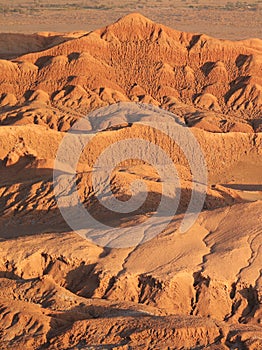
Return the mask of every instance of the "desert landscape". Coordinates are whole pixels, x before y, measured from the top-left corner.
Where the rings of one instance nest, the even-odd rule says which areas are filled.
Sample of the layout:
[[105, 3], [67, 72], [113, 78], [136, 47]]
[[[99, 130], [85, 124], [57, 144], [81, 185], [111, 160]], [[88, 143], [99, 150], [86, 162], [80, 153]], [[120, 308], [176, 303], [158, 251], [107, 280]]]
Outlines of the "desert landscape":
[[[262, 79], [261, 1], [247, 2], [178, 1], [176, 15], [182, 20], [171, 24], [172, 16], [168, 19], [168, 0], [141, 4], [150, 17], [144, 16], [142, 7], [128, 14], [118, 1], [96, 5], [77, 1], [71, 6], [38, 1], [32, 7], [30, 1], [22, 3], [18, 12], [15, 1], [1, 4], [0, 45], [0, 212], [0, 349], [160, 349], [260, 350], [262, 344]], [[172, 208], [173, 203], [167, 194], [163, 201], [167, 207], [155, 221], [150, 221], [161, 204], [164, 191], [173, 188], [174, 178], [163, 180], [157, 168], [140, 158], [127, 156], [104, 178], [112, 160], [97, 165], [97, 160], [104, 151], [115, 145], [124, 145], [124, 153], [129, 156], [129, 141], [139, 139], [159, 147], [175, 166], [179, 183], [180, 201], [171, 221], [167, 220], [166, 210]], [[70, 198], [72, 187], [59, 187], [66, 178], [74, 182], [83, 207], [95, 220], [111, 227], [106, 233], [101, 229], [79, 226], [80, 234], [70, 226], [63, 213], [74, 216], [75, 208], [69, 205], [62, 211], [58, 201]], [[183, 234], [181, 228], [190, 207], [196, 181], [191, 164], [196, 162], [195, 171], [200, 167], [198, 154], [191, 138], [199, 145], [205, 161], [206, 184], [198, 183], [198, 189], [205, 184], [205, 196], [197, 214], [194, 209], [188, 214], [196, 214], [194, 222]], [[138, 210], [119, 213], [106, 207], [99, 199], [100, 191], [109, 202], [116, 199], [125, 207], [132, 198], [132, 183], [143, 182], [148, 189]], [[187, 130], [180, 144], [163, 132], [169, 119], [178, 126], [177, 133]], [[57, 158], [62, 143], [69, 134], [74, 141], [62, 155], [76, 163], [74, 170]], [[81, 135], [92, 140], [78, 152], [77, 141]], [[222, 16], [225, 22], [230, 15], [229, 27], [225, 28], [217, 15]], [[233, 21], [235, 15], [243, 19], [241, 29]], [[157, 127], [150, 128], [149, 119], [154, 114]], [[58, 13], [63, 13], [63, 20], [52, 26]], [[87, 26], [80, 22], [87, 10], [93, 13], [85, 19]], [[133, 240], [137, 227], [141, 228], [139, 241]], [[97, 189], [94, 184], [94, 176], [99, 179]], [[156, 233], [162, 222], [165, 228]], [[211, 26], [214, 15], [218, 23]], [[153, 225], [144, 227], [148, 219]], [[198, 205], [202, 197], [195, 196]], [[113, 236], [116, 228], [119, 236]]]
[[112, 0], [108, 1], [100, 0], [96, 1], [86, 0], [73, 0], [69, 1], [59, 0], [54, 1], [48, 0], [9, 0], [11, 1], [0, 0], [0, 32], [5, 33], [26, 33], [30, 34], [40, 32], [61, 32], [66, 33], [76, 31], [89, 31], [101, 28], [114, 22], [120, 18], [130, 13], [138, 12], [156, 22], [164, 24], [174, 29], [182, 31], [198, 33], [204, 33], [219, 38], [236, 40], [237, 39], [257, 38], [262, 36], [261, 23], [262, 4], [261, 0], [222, 0], [218, 1], [214, 0], [140, 0], [130, 1]]

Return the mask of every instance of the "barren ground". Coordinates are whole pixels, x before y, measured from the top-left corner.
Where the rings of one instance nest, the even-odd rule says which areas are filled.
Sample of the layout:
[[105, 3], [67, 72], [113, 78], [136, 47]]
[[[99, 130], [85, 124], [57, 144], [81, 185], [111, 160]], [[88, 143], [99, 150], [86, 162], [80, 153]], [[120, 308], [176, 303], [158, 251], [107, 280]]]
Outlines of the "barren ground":
[[[108, 26], [103, 26], [126, 11], [115, 1], [106, 9], [83, 9], [84, 3], [79, 7], [54, 9], [48, 2], [34, 4], [36, 11], [31, 16], [29, 3], [16, 14], [14, 1], [4, 7], [1, 19], [2, 30], [6, 32], [49, 30], [44, 33], [32, 35], [1, 34], [0, 93], [0, 349], [166, 349], [262, 349], [261, 331], [262, 309], [262, 215], [261, 188], [262, 122], [261, 115], [262, 93], [262, 53], [260, 5], [229, 5], [208, 3], [212, 10], [200, 8], [204, 3], [178, 2], [176, 30], [150, 20], [138, 13], [129, 15]], [[181, 183], [181, 201], [174, 219], [159, 235], [139, 245], [122, 248], [100, 246], [76, 234], [63, 220], [53, 190], [53, 166], [59, 144], [73, 123], [101, 107], [109, 108], [107, 119], [95, 114], [87, 119], [88, 133], [97, 135], [80, 157], [76, 174], [78, 193], [86, 209], [99, 220], [131, 229], [151, 216], [160, 202], [163, 184], [157, 171], [145, 162], [133, 159], [118, 164], [109, 180], [114, 196], [105, 188], [105, 197], [113, 196], [124, 202], [131, 195], [130, 184], [135, 180], [143, 180], [149, 189], [143, 205], [137, 212], [119, 216], [105, 210], [96, 200], [90, 173], [99, 154], [110, 145], [122, 140], [139, 137], [159, 145], [176, 166]], [[179, 124], [189, 127], [201, 146], [208, 168], [207, 194], [203, 208], [195, 224], [183, 235], [179, 229], [190, 200], [192, 176], [183, 152], [162, 133], [134, 124], [148, 120], [148, 113], [136, 113], [132, 123], [121, 109], [122, 103], [135, 103], [138, 112], [142, 102], [175, 114]], [[157, 11], [151, 1], [150, 17], [166, 24], [171, 24], [170, 6], [162, 0]], [[238, 39], [250, 36], [257, 38], [239, 41], [219, 40], [206, 34]], [[228, 28], [212, 17], [222, 13]], [[100, 23], [95, 16], [100, 13], [101, 29], [88, 32]], [[98, 175], [106, 170], [106, 165], [92, 170]], [[200, 14], [210, 13], [208, 19], [201, 19]], [[92, 21], [85, 13], [93, 13]], [[98, 236], [103, 238], [103, 232], [95, 232]], [[201, 35], [189, 30], [208, 33]]]
[[155, 21], [166, 25], [178, 30], [191, 32], [204, 33], [219, 38], [230, 39], [261, 38], [262, 34], [261, 30], [262, 26], [261, 19], [262, 4], [260, 0], [247, 1], [225, 0], [216, 1], [214, 0], [163, 0], [123, 1], [118, 0], [94, 2], [90, 0], [56, 1], [45, 1], [41, 0], [37, 1], [13, 0], [8, 2], [0, 0], [0, 32], [10, 32], [31, 33], [43, 31], [68, 32], [83, 30], [88, 31], [102, 27], [115, 21], [126, 14], [134, 12], [139, 12]]

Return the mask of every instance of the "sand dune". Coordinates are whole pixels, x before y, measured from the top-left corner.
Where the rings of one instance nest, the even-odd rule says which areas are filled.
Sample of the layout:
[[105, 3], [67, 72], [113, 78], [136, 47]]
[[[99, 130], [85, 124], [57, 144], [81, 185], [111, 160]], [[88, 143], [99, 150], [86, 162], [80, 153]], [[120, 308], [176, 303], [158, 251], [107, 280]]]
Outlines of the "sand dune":
[[[2, 46], [0, 65], [0, 240], [0, 329], [0, 349], [254, 349], [261, 349], [262, 251], [261, 153], [262, 147], [261, 124], [262, 40], [256, 39], [234, 42], [215, 39], [208, 36], [179, 32], [154, 22], [138, 14], [131, 14], [104, 28], [88, 33], [42, 33], [32, 36], [0, 35]], [[110, 118], [100, 118], [93, 114], [86, 120], [87, 134], [97, 134], [79, 158], [76, 177], [78, 193], [85, 207], [98, 220], [125, 228], [142, 222], [154, 213], [161, 200], [163, 182], [155, 168], [137, 159], [129, 159], [115, 167], [110, 184], [114, 197], [124, 201], [131, 197], [130, 184], [135, 180], [142, 180], [147, 185], [148, 194], [139, 210], [123, 215], [113, 215], [96, 200], [91, 175], [98, 156], [111, 144], [132, 138], [141, 138], [160, 146], [176, 166], [180, 181], [181, 198], [176, 215], [162, 233], [140, 245], [121, 248], [100, 246], [77, 235], [63, 219], [54, 194], [53, 168], [59, 145], [74, 122], [98, 108], [110, 105], [121, 106], [121, 102], [136, 102], [137, 109], [142, 103], [160, 107], [177, 115], [177, 122], [188, 126], [201, 147], [207, 164], [208, 177], [207, 194], [202, 211], [194, 225], [182, 235], [180, 229], [192, 193], [192, 173], [183, 151], [159, 130], [149, 130], [146, 125], [139, 127], [124, 114], [109, 113]], [[148, 116], [144, 113], [136, 115], [136, 122], [146, 121]], [[93, 172], [100, 173], [103, 169], [96, 168]]]
[[67, 41], [87, 34], [87, 32], [58, 33], [50, 32], [38, 32], [40, 33], [30, 34], [6, 33], [0, 33], [0, 41], [1, 45], [0, 52], [0, 59], [12, 59], [16, 57], [30, 52], [34, 52], [43, 51], [51, 47]]

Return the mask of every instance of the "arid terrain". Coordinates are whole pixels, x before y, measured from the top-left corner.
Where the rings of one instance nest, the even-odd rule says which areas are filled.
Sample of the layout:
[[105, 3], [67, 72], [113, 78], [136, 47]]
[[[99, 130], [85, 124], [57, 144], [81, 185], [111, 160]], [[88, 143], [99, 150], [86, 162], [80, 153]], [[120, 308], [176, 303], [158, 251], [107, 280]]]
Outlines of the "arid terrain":
[[132, 1], [112, 0], [108, 1], [102, 0], [95, 1], [89, 0], [70, 0], [72, 1], [58, 0], [54, 1], [48, 0], [0, 0], [0, 32], [23, 33], [50, 32], [60, 32], [89, 31], [97, 29], [114, 22], [121, 17], [129, 13], [138, 12], [155, 21], [166, 25], [174, 29], [190, 32], [203, 33], [219, 38], [231, 39], [262, 38], [262, 4], [261, 0], [180, 0], [139, 0]]
[[[130, 14], [107, 26], [93, 31], [77, 28], [65, 33], [48, 32], [24, 35], [15, 33], [0, 34], [0, 172], [0, 250], [0, 349], [160, 349], [240, 349], [262, 349], [262, 130], [262, 35], [252, 27], [260, 10], [258, 1], [257, 7], [251, 11], [254, 21], [249, 26], [251, 40], [239, 32], [237, 41], [222, 40], [209, 35], [177, 30], [155, 22], [137, 13]], [[181, 185], [181, 199], [175, 217], [159, 235], [138, 245], [121, 248], [99, 245], [76, 234], [63, 219], [54, 196], [53, 167], [59, 145], [71, 126], [92, 112], [87, 121], [87, 133], [95, 135], [88, 147], [84, 148], [78, 162], [76, 178], [78, 193], [86, 209], [99, 220], [131, 229], [154, 213], [161, 197], [163, 184], [157, 171], [150, 165], [137, 159], [128, 159], [117, 166], [109, 179], [113, 195], [124, 203], [131, 196], [130, 185], [134, 180], [143, 180], [149, 189], [143, 205], [137, 212], [119, 216], [106, 210], [97, 202], [90, 173], [104, 170], [94, 168], [97, 157], [111, 144], [133, 138], [141, 138], [160, 146], [176, 166]], [[192, 194], [192, 175], [184, 151], [160, 131], [130, 122], [120, 108], [132, 102], [139, 108], [150, 105], [173, 113], [184, 128], [188, 127], [200, 145], [207, 165], [208, 181], [204, 206], [195, 223], [187, 232], [181, 234], [180, 227]], [[98, 118], [96, 109], [109, 106], [116, 109], [108, 118]], [[136, 116], [136, 122], [145, 122], [148, 116], [144, 113]], [[9, 10], [4, 15], [8, 22], [13, 15]]]

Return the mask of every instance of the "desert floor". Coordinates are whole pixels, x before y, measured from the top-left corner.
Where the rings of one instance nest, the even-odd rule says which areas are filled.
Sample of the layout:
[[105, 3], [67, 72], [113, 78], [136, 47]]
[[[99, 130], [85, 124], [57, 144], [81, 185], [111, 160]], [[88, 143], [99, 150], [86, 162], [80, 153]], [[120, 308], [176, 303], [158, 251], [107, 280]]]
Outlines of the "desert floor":
[[30, 1], [22, 0], [18, 1], [14, 0], [8, 2], [0, 0], [0, 32], [9, 32], [32, 33], [42, 31], [69, 32], [82, 30], [88, 31], [97, 29], [113, 22], [129, 13], [138, 12], [155, 21], [166, 25], [177, 30], [200, 33], [204, 33], [215, 37], [227, 39], [261, 38], [262, 34], [262, 4], [260, 0], [249, 1], [223, 0], [219, 1], [211, 0], [163, 0], [123, 1], [118, 0], [94, 2], [89, 0], [85, 0], [63, 1], [59, 0], [55, 1], [48, 0]]

